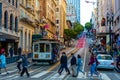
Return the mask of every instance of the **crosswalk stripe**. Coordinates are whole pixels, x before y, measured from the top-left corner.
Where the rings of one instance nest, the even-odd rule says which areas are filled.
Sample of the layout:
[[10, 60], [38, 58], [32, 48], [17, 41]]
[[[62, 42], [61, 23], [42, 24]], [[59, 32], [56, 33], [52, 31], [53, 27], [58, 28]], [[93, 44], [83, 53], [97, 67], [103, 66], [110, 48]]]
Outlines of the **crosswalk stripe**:
[[100, 73], [101, 77], [102, 80], [112, 80], [104, 73]]
[[120, 80], [120, 75], [116, 74], [114, 75]]
[[32, 78], [38, 78], [48, 73], [48, 71], [42, 71], [42, 72], [37, 74], [33, 76], [30, 77]]
[[[8, 71], [9, 74], [17, 71], [17, 69], [15, 69], [11, 71]], [[7, 73], [5, 72], [4, 72], [0, 74], [1, 75], [5, 75]]]
[[83, 73], [79, 73], [77, 77], [78, 78], [86, 78], [86, 72], [85, 75]]

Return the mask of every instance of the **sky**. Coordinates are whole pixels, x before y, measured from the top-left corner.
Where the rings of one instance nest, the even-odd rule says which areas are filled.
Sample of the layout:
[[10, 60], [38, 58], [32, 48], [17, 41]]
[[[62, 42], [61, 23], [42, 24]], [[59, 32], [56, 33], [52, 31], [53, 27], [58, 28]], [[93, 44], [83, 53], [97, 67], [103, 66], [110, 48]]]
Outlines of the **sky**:
[[81, 7], [80, 5], [81, 9], [80, 7], [81, 12], [80, 10], [81, 16], [80, 14], [81, 20], [81, 24], [84, 26], [86, 22], [89, 22], [92, 15], [93, 8], [96, 6], [94, 4], [94, 7], [92, 3], [86, 3], [85, 1], [95, 2], [97, 0], [80, 0], [81, 2]]

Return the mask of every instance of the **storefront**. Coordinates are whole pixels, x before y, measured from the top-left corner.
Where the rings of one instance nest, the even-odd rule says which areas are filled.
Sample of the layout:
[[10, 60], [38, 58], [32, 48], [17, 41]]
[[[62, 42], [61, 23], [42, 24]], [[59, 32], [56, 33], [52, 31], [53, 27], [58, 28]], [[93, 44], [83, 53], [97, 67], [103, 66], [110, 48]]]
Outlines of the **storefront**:
[[19, 38], [17, 37], [5, 34], [1, 34], [3, 35], [0, 35], [0, 49], [3, 48], [6, 50], [5, 53], [5, 54], [8, 58], [9, 54], [9, 50], [12, 46], [14, 50], [14, 55], [17, 55], [18, 41]]

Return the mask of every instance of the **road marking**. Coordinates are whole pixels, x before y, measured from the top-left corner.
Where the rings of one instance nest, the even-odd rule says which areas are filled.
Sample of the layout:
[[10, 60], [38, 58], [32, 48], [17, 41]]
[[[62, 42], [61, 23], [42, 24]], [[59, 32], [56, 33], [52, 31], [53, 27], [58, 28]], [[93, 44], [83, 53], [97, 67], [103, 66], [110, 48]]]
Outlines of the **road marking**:
[[118, 74], [114, 74], [119, 80], [120, 80], [120, 75]]
[[32, 78], [38, 78], [48, 73], [48, 71], [42, 71], [42, 72], [37, 74], [33, 76], [30, 77]]
[[[11, 71], [8, 71], [9, 74], [17, 71], [17, 69], [15, 69]], [[5, 75], [7, 73], [5, 72], [4, 72], [0, 74], [1, 75]]]
[[[80, 71], [77, 77], [78, 78], [86, 78], [86, 76], [81, 72], [80, 74]], [[86, 73], [85, 72], [85, 74], [86, 74]]]
[[101, 79], [104, 80], [112, 80], [104, 73], [100, 73]]
[[84, 71], [86, 59], [86, 47], [85, 49], [84, 60], [83, 66], [82, 70]]
[[[20, 74], [16, 73], [16, 74], [6, 76], [2, 78], [0, 78], [2, 80], [10, 79], [14, 79], [20, 77]], [[42, 67], [35, 69], [31, 71], [28, 72], [31, 73], [32, 73], [40, 69]], [[14, 71], [17, 70], [16, 68]], [[8, 71], [11, 72], [13, 71]]]

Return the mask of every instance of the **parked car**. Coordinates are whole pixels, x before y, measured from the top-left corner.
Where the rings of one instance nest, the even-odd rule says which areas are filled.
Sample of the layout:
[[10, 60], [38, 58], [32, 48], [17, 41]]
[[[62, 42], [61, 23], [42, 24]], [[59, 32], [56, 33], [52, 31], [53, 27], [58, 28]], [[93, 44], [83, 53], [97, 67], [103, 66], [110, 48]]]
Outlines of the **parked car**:
[[115, 67], [116, 71], [120, 73], [120, 55], [118, 56], [117, 57], [115, 61]]
[[98, 64], [97, 68], [112, 69], [114, 69], [115, 65], [114, 67], [114, 60], [111, 55], [107, 54], [98, 54], [97, 56]]

